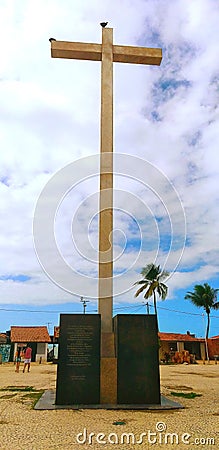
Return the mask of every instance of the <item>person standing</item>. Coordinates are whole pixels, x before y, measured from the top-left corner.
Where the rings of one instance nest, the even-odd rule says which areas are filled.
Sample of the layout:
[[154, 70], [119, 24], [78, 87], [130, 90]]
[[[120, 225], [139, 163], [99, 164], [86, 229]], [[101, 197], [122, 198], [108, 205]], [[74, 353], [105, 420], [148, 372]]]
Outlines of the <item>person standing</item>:
[[30, 372], [30, 368], [32, 352], [32, 348], [28, 344], [25, 351], [25, 356], [23, 372], [24, 373], [27, 366], [27, 371]]
[[15, 362], [16, 366], [15, 368], [15, 372], [19, 373], [19, 369], [21, 360], [21, 349], [22, 348], [18, 347], [16, 352], [15, 355]]

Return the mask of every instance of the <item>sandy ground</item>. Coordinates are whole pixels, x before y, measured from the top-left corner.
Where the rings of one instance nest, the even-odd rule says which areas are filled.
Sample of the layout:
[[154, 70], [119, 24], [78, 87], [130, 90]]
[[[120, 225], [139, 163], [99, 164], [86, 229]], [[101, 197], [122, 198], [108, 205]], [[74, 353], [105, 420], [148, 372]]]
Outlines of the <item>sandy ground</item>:
[[[14, 367], [12, 363], [0, 365], [0, 449], [8, 450], [75, 449], [131, 449], [190, 449], [198, 448], [219, 450], [219, 364], [177, 365], [161, 366], [161, 389], [163, 394], [181, 403], [185, 409], [170, 411], [94, 410], [62, 410], [38, 411], [33, 409], [33, 399], [28, 392], [5, 390], [1, 389], [10, 386], [22, 387], [33, 386], [36, 390], [54, 388], [56, 377], [56, 365], [50, 364], [32, 364], [30, 373], [22, 374], [22, 366], [19, 373], [15, 373]], [[194, 392], [202, 395], [193, 399], [179, 398], [171, 396], [171, 391], [180, 392]], [[126, 422], [122, 426], [113, 422]]]

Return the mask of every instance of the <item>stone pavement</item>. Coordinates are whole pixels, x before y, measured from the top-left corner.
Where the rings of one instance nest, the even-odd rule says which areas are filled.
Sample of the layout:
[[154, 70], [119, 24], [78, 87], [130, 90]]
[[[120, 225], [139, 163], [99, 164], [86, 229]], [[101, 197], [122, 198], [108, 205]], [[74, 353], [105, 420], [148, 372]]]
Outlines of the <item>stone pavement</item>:
[[[47, 410], [41, 411], [33, 409], [33, 393], [26, 391], [0, 390], [0, 449], [21, 450], [61, 449], [68, 450], [81, 448], [98, 450], [102, 448], [108, 449], [113, 448], [120, 449], [177, 449], [181, 450], [195, 448], [214, 449], [219, 448], [219, 429], [218, 425], [219, 413], [219, 364], [199, 364], [197, 365], [175, 365], [161, 366], [161, 386], [162, 394], [173, 400], [180, 401], [184, 409], [161, 411], [107, 410]], [[32, 363], [30, 373], [22, 374], [22, 366], [19, 374], [15, 372], [14, 363], [0, 364], [0, 389], [10, 386], [14, 386], [22, 388], [32, 386], [37, 390], [55, 389], [56, 371], [56, 365]], [[171, 395], [171, 391], [178, 392], [194, 392], [203, 395], [193, 399], [179, 398]]]

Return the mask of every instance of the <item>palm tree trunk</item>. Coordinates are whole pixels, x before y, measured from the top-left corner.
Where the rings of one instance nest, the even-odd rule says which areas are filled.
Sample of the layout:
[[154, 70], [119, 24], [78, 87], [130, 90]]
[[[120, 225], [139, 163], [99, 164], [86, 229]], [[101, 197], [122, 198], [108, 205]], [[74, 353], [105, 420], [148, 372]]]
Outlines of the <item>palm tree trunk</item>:
[[156, 298], [156, 294], [154, 290], [153, 294], [154, 306], [155, 313], [157, 320], [157, 327], [158, 333], [159, 331], [158, 317], [157, 313]]
[[206, 339], [208, 339], [210, 324], [210, 313], [207, 313], [207, 320], [206, 335]]
[[207, 312], [207, 320], [206, 335], [205, 341], [206, 347], [206, 354], [209, 365], [210, 363], [208, 348], [208, 339], [210, 324], [210, 314], [211, 313]]
[[154, 290], [153, 294], [154, 300], [154, 308], [155, 314], [157, 317], [157, 312], [156, 299], [156, 295]]

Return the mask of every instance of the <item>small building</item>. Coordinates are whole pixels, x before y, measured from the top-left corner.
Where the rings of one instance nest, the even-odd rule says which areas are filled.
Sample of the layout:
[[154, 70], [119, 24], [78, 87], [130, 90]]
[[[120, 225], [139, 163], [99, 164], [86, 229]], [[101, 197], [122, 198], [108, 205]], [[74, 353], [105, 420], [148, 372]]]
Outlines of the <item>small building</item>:
[[9, 343], [8, 344], [7, 334], [5, 333], [0, 333], [0, 364], [2, 364], [4, 362], [8, 362], [10, 358], [10, 351], [11, 347]]
[[51, 341], [48, 331], [46, 326], [34, 326], [30, 327], [22, 326], [11, 326], [10, 341], [14, 344], [13, 355], [13, 360], [18, 347], [25, 349], [28, 343], [32, 349], [32, 361], [47, 361], [47, 351], [48, 345]]
[[205, 339], [201, 338], [196, 338], [194, 334], [191, 334], [188, 330], [186, 334], [172, 333], [167, 333], [159, 332], [160, 346], [159, 354], [160, 360], [165, 359], [165, 354], [172, 354], [176, 352], [181, 352], [185, 350], [191, 354], [195, 355], [196, 359], [206, 359], [206, 346]]
[[210, 359], [212, 359], [219, 358], [219, 335], [215, 336], [214, 336], [208, 339], [208, 350]]

